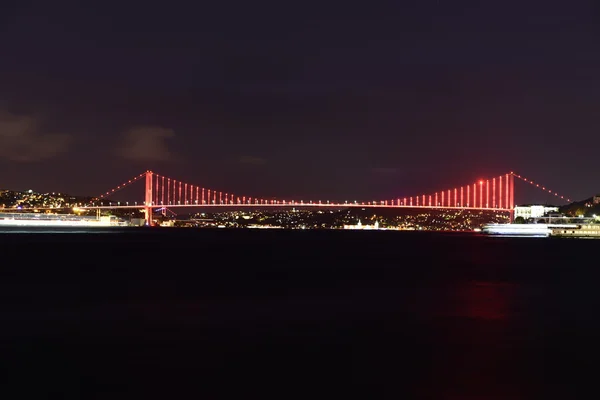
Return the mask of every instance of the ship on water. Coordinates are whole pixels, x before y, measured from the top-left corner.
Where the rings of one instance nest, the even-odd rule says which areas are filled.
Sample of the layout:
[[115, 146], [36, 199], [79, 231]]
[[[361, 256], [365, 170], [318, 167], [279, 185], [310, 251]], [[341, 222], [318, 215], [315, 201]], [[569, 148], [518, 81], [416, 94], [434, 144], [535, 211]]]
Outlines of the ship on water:
[[482, 233], [490, 235], [518, 236], [541, 237], [547, 237], [551, 235], [554, 230], [568, 230], [577, 229], [578, 224], [564, 223], [540, 223], [518, 224], [513, 223], [505, 224], [495, 223], [485, 225], [481, 228]]
[[[530, 208], [534, 211], [540, 211], [540, 215], [531, 216], [531, 214], [526, 214], [527, 221], [523, 223], [492, 223], [485, 225], [480, 229], [482, 233], [490, 235], [519, 236], [527, 236], [540, 237], [557, 236], [557, 233], [575, 232], [579, 231], [582, 226], [586, 226], [593, 223], [594, 218], [584, 217], [585, 216], [571, 217], [562, 215], [552, 212], [546, 214], [542, 214], [542, 210], [535, 210], [534, 208], [543, 206], [532, 206], [519, 208], [526, 210]], [[545, 208], [543, 212], [550, 211], [552, 208]]]
[[128, 223], [114, 216], [99, 216], [93, 217], [70, 214], [53, 214], [31, 213], [0, 213], [0, 227], [109, 227], [128, 226]]
[[493, 235], [524, 236], [535, 236], [539, 237], [558, 236], [565, 236], [569, 233], [574, 234], [581, 232], [581, 228], [585, 226], [597, 226], [595, 219], [581, 216], [577, 217], [571, 217], [561, 216], [557, 217], [547, 216], [542, 217], [532, 218], [526, 223], [517, 223], [501, 224], [497, 223], [484, 225], [481, 230], [484, 234]]
[[557, 237], [585, 238], [600, 238], [600, 224], [594, 224], [580, 225], [573, 229], [564, 229], [559, 228], [553, 229], [550, 236]]

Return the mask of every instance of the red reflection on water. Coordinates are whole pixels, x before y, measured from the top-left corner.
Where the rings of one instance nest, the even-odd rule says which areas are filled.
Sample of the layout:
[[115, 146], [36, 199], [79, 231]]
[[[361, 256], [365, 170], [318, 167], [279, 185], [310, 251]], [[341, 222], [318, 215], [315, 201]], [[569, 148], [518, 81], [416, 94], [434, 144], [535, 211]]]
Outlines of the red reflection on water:
[[426, 397], [440, 399], [485, 399], [508, 398], [516, 400], [528, 397], [524, 395], [532, 384], [520, 368], [523, 357], [518, 340], [519, 331], [518, 323], [515, 319], [515, 306], [519, 304], [518, 293], [519, 285], [508, 283], [479, 281], [456, 286], [445, 292], [441, 300], [444, 304], [445, 316], [438, 326], [441, 335], [433, 343], [435, 350], [431, 359], [430, 381], [436, 384], [424, 390]]
[[457, 293], [459, 303], [456, 311], [461, 315], [473, 318], [481, 318], [491, 320], [502, 320], [510, 317], [511, 309], [510, 311], [511, 298], [513, 298], [515, 288], [514, 285], [509, 284], [485, 282], [474, 282]]

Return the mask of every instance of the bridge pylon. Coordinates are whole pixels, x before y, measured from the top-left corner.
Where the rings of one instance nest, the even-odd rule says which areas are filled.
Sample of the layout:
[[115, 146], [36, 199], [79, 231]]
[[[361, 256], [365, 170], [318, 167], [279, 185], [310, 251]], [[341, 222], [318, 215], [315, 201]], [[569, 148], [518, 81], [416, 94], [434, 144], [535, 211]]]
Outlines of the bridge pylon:
[[152, 211], [153, 193], [153, 172], [149, 170], [146, 172], [145, 195], [144, 210], [146, 225], [149, 226], [153, 226], [153, 215]]
[[510, 208], [509, 215], [509, 220], [512, 224], [514, 221], [514, 216], [515, 212], [514, 211], [515, 206], [514, 195], [514, 173], [511, 171], [509, 175], [509, 210]]

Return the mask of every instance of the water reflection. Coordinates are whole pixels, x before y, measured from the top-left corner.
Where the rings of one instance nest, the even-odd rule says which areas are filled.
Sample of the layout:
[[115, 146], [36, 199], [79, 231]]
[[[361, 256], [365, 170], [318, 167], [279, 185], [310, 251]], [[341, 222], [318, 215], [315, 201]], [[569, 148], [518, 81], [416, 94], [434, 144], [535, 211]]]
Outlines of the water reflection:
[[429, 389], [438, 398], [471, 398], [508, 398], [515, 399], [522, 398], [528, 384], [519, 366], [519, 360], [522, 356], [517, 319], [518, 285], [493, 282], [472, 282], [447, 290], [439, 300], [445, 304], [434, 343], [436, 350], [433, 354], [431, 382], [437, 382]]
[[479, 318], [487, 320], [505, 320], [516, 316], [514, 309], [511, 309], [511, 304], [515, 297], [517, 288], [515, 284], [487, 282], [473, 282], [467, 286], [456, 291], [457, 300], [456, 309], [456, 314], [471, 318]]

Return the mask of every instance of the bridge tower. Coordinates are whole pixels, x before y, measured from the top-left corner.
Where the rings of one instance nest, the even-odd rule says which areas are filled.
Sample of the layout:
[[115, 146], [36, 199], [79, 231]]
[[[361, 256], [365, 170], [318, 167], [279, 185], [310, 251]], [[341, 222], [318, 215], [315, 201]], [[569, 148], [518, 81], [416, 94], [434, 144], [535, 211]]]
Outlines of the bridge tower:
[[153, 226], [152, 212], [153, 192], [153, 172], [149, 170], [146, 173], [145, 194], [145, 198], [144, 209], [146, 225], [149, 226]]
[[514, 208], [515, 207], [514, 200], [514, 173], [511, 171], [509, 175], [509, 184], [508, 188], [509, 196], [509, 200], [510, 218], [510, 223], [514, 222], [514, 213], [515, 215]]

